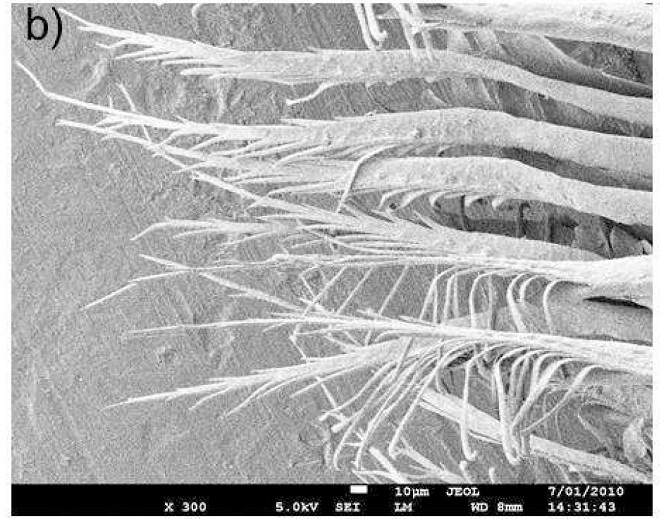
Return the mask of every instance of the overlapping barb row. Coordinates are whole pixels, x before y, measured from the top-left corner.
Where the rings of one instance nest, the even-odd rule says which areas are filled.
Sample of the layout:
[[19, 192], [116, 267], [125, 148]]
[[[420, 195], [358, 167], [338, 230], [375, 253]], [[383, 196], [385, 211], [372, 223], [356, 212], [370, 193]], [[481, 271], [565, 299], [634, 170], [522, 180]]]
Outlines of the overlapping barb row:
[[[103, 45], [125, 52], [116, 58], [158, 62], [187, 75], [316, 86], [312, 94], [287, 101], [289, 106], [314, 100], [328, 89], [351, 83], [372, 84], [425, 79], [436, 109], [323, 120], [284, 119], [270, 126], [194, 122], [181, 117], [161, 118], [139, 113], [124, 89], [126, 109], [95, 104], [47, 91], [26, 68], [45, 96], [101, 114], [99, 122], [61, 121], [63, 125], [140, 145], [196, 179], [249, 200], [253, 220], [170, 220], [155, 224], [144, 232], [175, 231], [177, 236], [224, 234], [226, 251], [236, 251], [247, 241], [277, 239], [282, 246], [266, 260], [250, 263], [226, 258], [214, 264], [193, 267], [145, 255], [165, 271], [132, 281], [92, 306], [139, 284], [197, 275], [238, 295], [270, 304], [272, 314], [242, 320], [191, 324], [130, 332], [137, 336], [187, 329], [245, 326], [290, 326], [292, 344], [301, 354], [301, 363], [240, 377], [220, 377], [199, 386], [128, 399], [127, 403], [193, 396], [197, 406], [238, 390], [249, 391], [240, 407], [280, 390], [303, 397], [310, 391], [323, 391], [329, 405], [322, 417], [337, 438], [332, 461], [338, 467], [348, 452], [354, 474], [367, 481], [606, 481], [651, 481], [651, 247], [649, 235], [652, 215], [651, 87], [588, 66], [566, 55], [552, 37], [592, 42], [597, 52], [604, 43], [628, 48], [630, 53], [650, 52], [651, 24], [647, 7], [554, 6], [551, 10], [490, 4], [486, 7], [392, 4], [392, 10], [377, 14], [372, 4], [357, 4], [353, 7], [368, 50], [241, 51], [96, 25], [68, 13], [86, 31], [110, 40]], [[504, 219], [499, 209], [513, 199], [522, 210], [532, 202], [546, 214], [544, 239], [526, 239], [517, 218], [514, 236], [467, 229], [465, 209], [487, 202], [481, 213]], [[596, 250], [586, 250], [580, 241], [557, 243], [551, 228], [554, 217], [597, 223], [614, 236], [626, 235], [627, 253], [613, 259]], [[295, 270], [303, 295], [296, 301], [243, 283], [239, 275], [252, 269]], [[505, 113], [498, 84], [515, 86], [532, 100], [524, 117]], [[438, 223], [432, 208], [456, 198], [462, 229]], [[367, 381], [349, 398], [339, 402], [333, 388], [357, 377]], [[420, 419], [433, 425], [429, 449], [418, 446]], [[410, 49], [385, 49], [400, 25]], [[511, 150], [549, 158], [541, 166], [506, 155]], [[307, 343], [323, 344], [323, 355], [311, 356]], [[384, 271], [393, 281], [384, 288], [379, 280]], [[556, 110], [550, 117], [539, 96]], [[567, 422], [581, 424], [564, 435]]]

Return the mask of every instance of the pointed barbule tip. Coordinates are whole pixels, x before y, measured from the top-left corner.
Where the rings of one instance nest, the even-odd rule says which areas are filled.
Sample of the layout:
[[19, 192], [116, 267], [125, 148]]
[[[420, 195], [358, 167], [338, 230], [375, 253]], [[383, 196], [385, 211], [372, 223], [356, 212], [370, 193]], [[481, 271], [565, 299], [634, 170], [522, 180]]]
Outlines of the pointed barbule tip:
[[35, 85], [44, 95], [48, 96], [49, 92], [45, 89], [43, 85], [33, 73], [24, 65], [18, 60], [15, 60], [16, 66], [24, 72], [32, 81]]
[[105, 411], [121, 407], [123, 407], [129, 404], [129, 401], [121, 401], [123, 402], [119, 402], [112, 404], [110, 404], [101, 408], [101, 411]]
[[74, 14], [68, 10], [64, 8], [59, 8], [58, 10], [66, 16], [86, 26], [90, 26], [95, 24], [86, 20]]

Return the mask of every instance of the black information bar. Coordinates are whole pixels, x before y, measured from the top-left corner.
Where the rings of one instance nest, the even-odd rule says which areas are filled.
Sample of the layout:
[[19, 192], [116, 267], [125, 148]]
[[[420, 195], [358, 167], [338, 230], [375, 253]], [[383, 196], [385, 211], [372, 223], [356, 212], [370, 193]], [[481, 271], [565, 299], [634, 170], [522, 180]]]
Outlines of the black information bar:
[[628, 515], [639, 516], [652, 515], [652, 485], [370, 485], [140, 485], [12, 485], [12, 515], [275, 515], [342, 515], [418, 515], [441, 516], [543, 515], [547, 516], [584, 515]]

